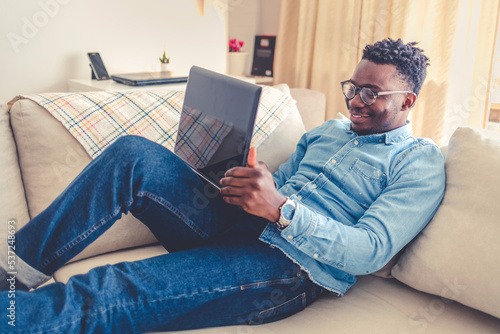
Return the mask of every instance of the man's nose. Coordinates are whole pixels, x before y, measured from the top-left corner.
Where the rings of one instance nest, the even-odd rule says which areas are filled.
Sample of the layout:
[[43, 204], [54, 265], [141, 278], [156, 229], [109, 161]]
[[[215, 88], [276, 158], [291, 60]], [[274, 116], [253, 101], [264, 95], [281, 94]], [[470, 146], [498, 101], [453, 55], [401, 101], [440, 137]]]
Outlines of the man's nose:
[[354, 108], [363, 108], [365, 105], [363, 101], [361, 100], [359, 92], [357, 92], [357, 93], [354, 97], [354, 98], [349, 101], [350, 106]]

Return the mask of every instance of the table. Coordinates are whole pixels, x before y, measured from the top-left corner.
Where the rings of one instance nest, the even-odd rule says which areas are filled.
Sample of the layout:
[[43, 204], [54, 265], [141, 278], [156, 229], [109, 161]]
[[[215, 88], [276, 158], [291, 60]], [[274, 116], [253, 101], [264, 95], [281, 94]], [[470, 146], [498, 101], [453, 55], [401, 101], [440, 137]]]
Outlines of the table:
[[131, 86], [118, 83], [113, 80], [104, 80], [82, 79], [68, 79], [68, 90], [71, 92], [104, 91], [119, 91], [142, 90], [184, 90], [186, 86], [186, 83], [176, 83], [156, 85], [136, 86]]
[[[113, 80], [95, 80], [90, 78], [88, 79], [68, 79], [68, 91], [71, 92], [105, 91], [119, 91], [142, 90], [184, 90], [187, 83], [176, 83], [156, 85], [136, 86], [131, 86], [118, 83]], [[236, 76], [232, 76], [238, 79], [255, 84], [259, 83], [254, 77]]]

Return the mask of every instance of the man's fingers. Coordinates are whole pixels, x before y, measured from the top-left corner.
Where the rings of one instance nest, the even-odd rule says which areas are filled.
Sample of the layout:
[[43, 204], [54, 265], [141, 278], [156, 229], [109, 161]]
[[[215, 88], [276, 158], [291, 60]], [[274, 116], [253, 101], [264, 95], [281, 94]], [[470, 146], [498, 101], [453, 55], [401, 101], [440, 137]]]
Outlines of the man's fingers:
[[245, 185], [244, 181], [240, 178], [236, 177], [225, 177], [220, 180], [220, 184], [223, 186], [240, 187], [244, 187]]
[[224, 196], [235, 196], [239, 197], [245, 194], [245, 192], [240, 188], [232, 187], [232, 186], [230, 187], [223, 187], [221, 190], [221, 194]]
[[235, 205], [236, 206], [240, 206], [244, 209], [247, 208], [243, 206], [245, 205], [244, 201], [242, 201], [240, 197], [228, 196], [224, 196], [223, 199], [227, 204]]
[[225, 173], [225, 177], [240, 177], [245, 178], [254, 177], [258, 177], [262, 172], [258, 169], [246, 167], [233, 167]]

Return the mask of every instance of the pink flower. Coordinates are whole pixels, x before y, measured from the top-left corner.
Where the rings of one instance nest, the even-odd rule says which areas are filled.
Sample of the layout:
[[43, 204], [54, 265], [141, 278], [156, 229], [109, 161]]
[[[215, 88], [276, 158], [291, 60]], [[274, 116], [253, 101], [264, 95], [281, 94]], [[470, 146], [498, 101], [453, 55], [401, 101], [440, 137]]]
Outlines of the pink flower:
[[230, 40], [229, 41], [229, 52], [239, 52], [241, 48], [244, 44], [244, 42], [243, 41], [239, 41], [235, 38]]

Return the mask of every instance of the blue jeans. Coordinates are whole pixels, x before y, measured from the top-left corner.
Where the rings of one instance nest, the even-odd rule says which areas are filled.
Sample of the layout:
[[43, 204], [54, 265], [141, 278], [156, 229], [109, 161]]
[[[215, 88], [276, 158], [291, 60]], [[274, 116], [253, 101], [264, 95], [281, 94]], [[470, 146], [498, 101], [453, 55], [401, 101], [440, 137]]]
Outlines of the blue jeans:
[[[18, 269], [18, 280], [29, 287], [40, 284], [40, 277], [48, 277], [87, 246], [112, 225], [124, 213], [129, 211], [146, 225], [170, 253], [144, 260], [94, 268], [89, 273], [72, 277], [67, 284], [55, 283], [27, 292], [18, 290], [15, 294], [16, 314], [15, 329], [7, 323], [9, 319], [2, 316], [0, 332], [11, 330], [31, 332], [71, 333], [76, 332], [131, 333], [158, 330], [175, 330], [228, 325], [265, 323], [281, 319], [301, 310], [317, 298], [322, 289], [311, 282], [305, 273], [279, 250], [257, 240], [267, 222], [228, 205], [182, 161], [165, 148], [140, 137], [128, 136], [119, 139], [88, 165], [84, 170], [50, 206], [16, 233], [16, 256], [25, 266]], [[8, 292], [2, 291], [0, 309], [5, 310], [9, 305]]]

